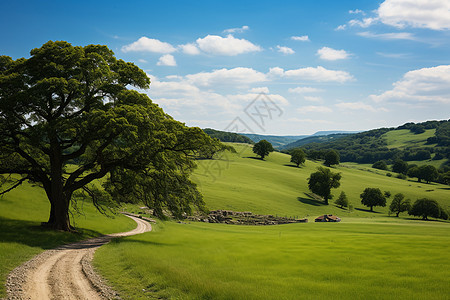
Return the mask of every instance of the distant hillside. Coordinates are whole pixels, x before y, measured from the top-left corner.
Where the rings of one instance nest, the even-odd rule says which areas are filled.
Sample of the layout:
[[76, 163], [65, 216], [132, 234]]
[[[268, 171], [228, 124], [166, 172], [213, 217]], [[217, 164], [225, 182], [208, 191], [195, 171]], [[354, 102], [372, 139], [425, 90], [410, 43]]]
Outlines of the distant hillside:
[[254, 143], [251, 139], [245, 136], [240, 134], [221, 131], [216, 130], [208, 128], [206, 128], [202, 130], [211, 137], [216, 138], [223, 142], [245, 143], [252, 144]]
[[355, 134], [339, 136], [328, 136], [325, 138], [313, 140], [309, 143], [297, 143], [289, 148], [301, 147], [309, 151], [321, 151], [329, 149], [334, 149], [338, 151], [343, 162], [371, 163], [381, 160], [391, 161], [395, 159], [402, 159], [406, 161], [442, 160], [442, 163], [447, 163], [450, 158], [450, 122], [446, 120], [441, 121], [429, 121], [421, 123], [407, 123], [396, 128], [381, 128]]
[[256, 143], [262, 140], [266, 140], [270, 142], [275, 148], [277, 148], [281, 149], [283, 146], [303, 138], [308, 137], [308, 135], [290, 136], [282, 136], [268, 135], [250, 134], [244, 133], [241, 135], [243, 135], [249, 138], [254, 142]]
[[287, 150], [295, 148], [301, 147], [304, 145], [312, 143], [323, 143], [340, 138], [349, 134], [350, 133], [335, 133], [337, 134], [319, 135], [315, 135], [309, 136], [286, 145], [281, 148], [283, 150]]
[[[281, 150], [286, 149], [293, 148], [299, 146], [289, 147], [287, 146], [298, 141], [314, 137], [324, 136], [334, 134], [345, 134], [356, 133], [357, 131], [348, 132], [344, 131], [319, 131], [311, 135], [284, 136], [268, 135], [252, 134], [242, 133], [246, 136], [253, 140], [255, 143], [260, 141], [264, 139], [268, 141], [276, 148]], [[310, 141], [315, 141], [314, 139]]]

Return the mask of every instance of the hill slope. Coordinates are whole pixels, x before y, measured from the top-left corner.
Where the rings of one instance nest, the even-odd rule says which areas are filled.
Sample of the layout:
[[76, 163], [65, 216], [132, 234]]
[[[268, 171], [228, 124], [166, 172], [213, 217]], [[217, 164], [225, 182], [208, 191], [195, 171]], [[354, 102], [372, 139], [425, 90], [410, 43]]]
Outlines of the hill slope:
[[[342, 173], [341, 187], [331, 192], [337, 196], [343, 190], [355, 208], [353, 212], [342, 210], [334, 205], [325, 206], [304, 194], [308, 192], [307, 179], [322, 163], [307, 160], [304, 167], [297, 168], [290, 164], [290, 156], [282, 153], [273, 152], [264, 161], [255, 158], [250, 146], [234, 144], [238, 154], [226, 154], [219, 160], [210, 161], [206, 160], [199, 162], [199, 168], [195, 171], [194, 178], [203, 194], [209, 209], [227, 209], [237, 211], [252, 211], [253, 213], [294, 216], [311, 216], [329, 213], [346, 216], [372, 217], [378, 215], [364, 211], [368, 209], [361, 204], [359, 196], [365, 187], [378, 187], [383, 191], [390, 191], [393, 195], [400, 192], [412, 200], [423, 197], [434, 198], [447, 208], [450, 204], [450, 191], [447, 186], [439, 184], [425, 184], [414, 181], [403, 180], [386, 176], [386, 172], [370, 168], [363, 170], [350, 166], [340, 165], [332, 171]], [[387, 214], [388, 208], [376, 207], [375, 211]]]
[[346, 162], [369, 163], [373, 163], [380, 160], [393, 160], [398, 158], [408, 161], [422, 161], [431, 159], [438, 160], [443, 160], [438, 164], [445, 164], [450, 158], [450, 122], [445, 120], [443, 121], [429, 121], [417, 124], [409, 123], [403, 125], [396, 128], [381, 128], [355, 134], [326, 139], [328, 138], [312, 140], [311, 143], [305, 143], [300, 140], [299, 143], [290, 145], [284, 149], [289, 149], [297, 147], [302, 147], [309, 151], [314, 150], [319, 151], [323, 150], [334, 149], [338, 151], [342, 161]]

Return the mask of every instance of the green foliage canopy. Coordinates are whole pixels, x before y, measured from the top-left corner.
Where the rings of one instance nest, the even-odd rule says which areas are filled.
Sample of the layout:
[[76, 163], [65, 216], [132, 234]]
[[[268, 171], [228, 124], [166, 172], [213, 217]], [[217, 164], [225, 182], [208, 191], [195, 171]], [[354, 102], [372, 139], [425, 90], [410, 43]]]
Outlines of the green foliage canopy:
[[333, 173], [330, 169], [322, 167], [318, 167], [318, 171], [310, 174], [310, 176], [308, 179], [308, 186], [311, 191], [316, 194], [324, 198], [326, 205], [329, 205], [328, 201], [331, 197], [331, 188], [338, 188], [340, 185], [341, 173]]
[[391, 213], [396, 213], [396, 217], [398, 217], [401, 212], [409, 211], [411, 208], [411, 204], [409, 199], [405, 199], [405, 197], [402, 193], [398, 193], [396, 194], [395, 194], [393, 199], [390, 205], [389, 210]]
[[[115, 58], [114, 53], [105, 46], [95, 45], [76, 47], [64, 41], [55, 42], [49, 41], [40, 48], [31, 50], [31, 58], [14, 60], [6, 56], [0, 56], [0, 172], [3, 176], [2, 193], [8, 192], [26, 180], [38, 183], [43, 187], [51, 205], [48, 225], [56, 229], [70, 230], [69, 212], [70, 202], [78, 196], [90, 196], [98, 208], [113, 199], [123, 201], [143, 201], [160, 216], [164, 206], [178, 216], [189, 211], [192, 204], [202, 209], [204, 204], [195, 184], [189, 180], [189, 174], [195, 166], [192, 157], [215, 143], [198, 128], [189, 128], [166, 114], [144, 94], [126, 88], [132, 86], [143, 89], [148, 88], [150, 81], [146, 74], [135, 65]], [[104, 189], [97, 188], [92, 181], [105, 177]]]
[[331, 149], [327, 151], [324, 156], [325, 161], [324, 164], [329, 167], [332, 165], [336, 165], [339, 164], [340, 160], [340, 157], [338, 152], [332, 149]]
[[376, 206], [382, 206], [382, 207], [386, 206], [386, 198], [379, 188], [366, 188], [360, 195], [361, 199], [361, 203], [366, 206], [370, 207], [370, 211], [373, 212], [373, 207]]
[[262, 140], [258, 142], [253, 146], [253, 152], [261, 157], [261, 159], [264, 159], [264, 157], [269, 155], [269, 153], [274, 151], [274, 149], [271, 143], [266, 140]]
[[337, 199], [336, 198], [335, 204], [339, 206], [341, 207], [339, 208], [348, 207], [349, 203], [347, 196], [344, 191], [342, 191]]
[[298, 168], [300, 164], [304, 164], [305, 162], [306, 155], [302, 149], [298, 148], [291, 150], [290, 153], [291, 157], [290, 161], [294, 163]]
[[[430, 217], [439, 218], [441, 217], [441, 211], [442, 209], [437, 202], [437, 201], [430, 199], [426, 198], [423, 198], [416, 200], [412, 206], [409, 212], [410, 215], [422, 217], [423, 220], [427, 220], [429, 216]], [[444, 219], [446, 214], [444, 211], [444, 215], [443, 213], [442, 215]]]

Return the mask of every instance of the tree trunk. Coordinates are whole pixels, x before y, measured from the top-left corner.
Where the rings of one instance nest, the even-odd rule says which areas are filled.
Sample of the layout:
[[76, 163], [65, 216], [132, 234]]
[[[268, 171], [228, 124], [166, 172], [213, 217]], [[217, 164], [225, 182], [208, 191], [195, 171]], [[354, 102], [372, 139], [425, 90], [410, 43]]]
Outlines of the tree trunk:
[[396, 217], [398, 217], [400, 212], [397, 212]]
[[373, 206], [370, 206], [370, 211], [373, 212]]
[[51, 227], [58, 230], [69, 231], [71, 230], [70, 224], [69, 213], [69, 201], [66, 200], [64, 196], [62, 199], [58, 199], [58, 201], [55, 201], [55, 208], [54, 221]]

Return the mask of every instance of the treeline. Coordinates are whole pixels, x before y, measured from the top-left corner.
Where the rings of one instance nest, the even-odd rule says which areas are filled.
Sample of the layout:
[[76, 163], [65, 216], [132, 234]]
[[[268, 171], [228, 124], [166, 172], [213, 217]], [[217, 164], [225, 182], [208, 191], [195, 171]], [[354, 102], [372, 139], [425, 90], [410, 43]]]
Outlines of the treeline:
[[[408, 123], [396, 128], [382, 128], [345, 136], [322, 143], [310, 143], [302, 146], [306, 151], [309, 158], [316, 159], [322, 158], [329, 149], [333, 149], [339, 152], [341, 162], [373, 163], [383, 160], [390, 164], [397, 159], [401, 159], [407, 161], [421, 161], [430, 159], [434, 153], [433, 159], [450, 159], [450, 122], [446, 120], [442, 121], [429, 121], [417, 124], [412, 123]], [[433, 147], [415, 147], [413, 146], [402, 149], [395, 148], [389, 149], [386, 140], [382, 137], [387, 131], [407, 129], [414, 133], [421, 133], [428, 129], [436, 129], [435, 135], [427, 140], [427, 144], [437, 144]]]
[[206, 128], [202, 130], [211, 137], [216, 138], [222, 142], [244, 143], [253, 144], [255, 143], [249, 138], [245, 136], [235, 133], [221, 131], [208, 128]]

